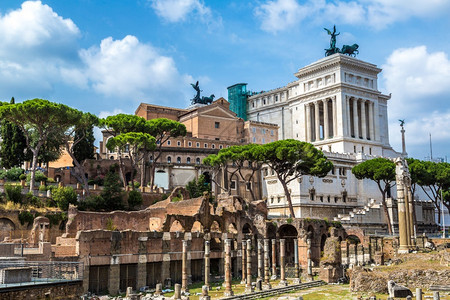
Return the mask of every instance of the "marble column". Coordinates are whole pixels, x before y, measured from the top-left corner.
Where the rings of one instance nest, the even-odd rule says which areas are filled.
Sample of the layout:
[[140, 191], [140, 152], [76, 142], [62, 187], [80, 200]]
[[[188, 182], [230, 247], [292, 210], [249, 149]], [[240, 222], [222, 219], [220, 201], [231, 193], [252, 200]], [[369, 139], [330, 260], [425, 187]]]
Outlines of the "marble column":
[[280, 281], [279, 286], [287, 286], [287, 283], [285, 273], [285, 239], [280, 239]]
[[314, 103], [315, 107], [315, 141], [319, 141], [320, 139], [320, 110], [319, 101], [317, 101]]
[[311, 239], [307, 239], [307, 272], [308, 278], [311, 282], [313, 279], [312, 265], [311, 252], [311, 243], [312, 243]]
[[347, 136], [349, 136], [350, 137], [352, 133], [351, 130], [351, 125], [352, 119], [351, 121], [350, 106], [350, 100], [348, 96], [345, 96], [346, 99], [345, 100], [347, 115], [346, 123], [347, 131]]
[[380, 126], [379, 109], [378, 102], [374, 102], [374, 139], [372, 140], [376, 141], [380, 141]]
[[358, 109], [358, 100], [354, 98], [353, 101], [353, 120], [354, 134], [355, 138], [359, 138], [359, 126]]
[[305, 124], [306, 129], [306, 133], [305, 137], [307, 142], [311, 142], [312, 141], [311, 128], [311, 108], [310, 104], [305, 104], [306, 118], [305, 116], [306, 121]]
[[252, 262], [251, 255], [251, 249], [252, 251], [251, 241], [249, 238], [247, 241], [247, 279], [245, 288], [245, 292], [251, 293], [252, 291], [253, 293], [252, 278], [252, 267], [251, 260]]
[[259, 239], [257, 241], [257, 252], [258, 266], [257, 275], [257, 279], [263, 279], [263, 267], [264, 269], [263, 260], [263, 254], [262, 252], [263, 248], [262, 241], [263, 240]]
[[232, 284], [231, 259], [231, 239], [226, 239], [225, 242], [225, 281], [224, 283], [225, 287], [224, 296], [226, 297], [233, 296], [234, 294], [232, 290]]
[[299, 264], [298, 249], [298, 238], [294, 238], [294, 270], [295, 274], [294, 275], [294, 279], [293, 283], [295, 284], [299, 284], [300, 282]]
[[277, 279], [277, 275], [276, 258], [276, 239], [272, 239], [272, 273], [271, 280], [275, 280]]
[[406, 226], [407, 242], [408, 248], [411, 248], [411, 239], [412, 231], [411, 233], [410, 215], [410, 210], [408, 190], [406, 185], [404, 185], [404, 192], [405, 212], [405, 218]]
[[366, 117], [365, 104], [365, 100], [362, 100], [361, 103], [361, 127], [362, 135], [361, 133], [362, 139], [366, 140], [367, 138], [367, 129], [366, 124], [367, 126]]
[[368, 101], [369, 111], [369, 136], [370, 140], [375, 140], [374, 135], [374, 112], [373, 107], [374, 103], [372, 101]]
[[264, 239], [264, 287], [262, 288], [267, 289], [271, 289], [270, 279], [269, 275], [270, 265], [270, 259], [269, 250], [270, 252], [269, 243], [269, 239]]
[[324, 139], [328, 139], [329, 137], [329, 125], [328, 108], [328, 99], [324, 99], [326, 100], [323, 100], [324, 116]]
[[245, 284], [246, 282], [246, 267], [247, 269], [246, 262], [246, 248], [247, 243], [246, 241], [242, 241], [241, 255], [242, 271], [242, 277], [241, 284]]
[[210, 242], [205, 240], [204, 264], [205, 262], [204, 271], [204, 285], [210, 287]]
[[408, 238], [407, 221], [405, 197], [405, 187], [402, 178], [397, 178], [396, 183], [397, 181], [397, 204], [398, 216], [399, 238], [399, 243], [400, 243], [398, 251], [400, 253], [407, 253], [409, 248]]
[[414, 213], [415, 211], [413, 205], [414, 207], [414, 196], [412, 195], [411, 186], [408, 185], [407, 188], [408, 197], [409, 201], [409, 210], [410, 214], [409, 215], [409, 219], [411, 235], [411, 245], [413, 249], [416, 245], [416, 231], [414, 221], [415, 220]]
[[[335, 137], [338, 135], [337, 132], [338, 131], [337, 124], [337, 102], [336, 97], [335, 95], [332, 99], [332, 125], [333, 131], [331, 137]], [[342, 116], [341, 117], [342, 119]]]
[[181, 288], [183, 292], [187, 292], [188, 290], [188, 282], [187, 263], [187, 245], [188, 241], [187, 240], [183, 240], [182, 243], [182, 284]]

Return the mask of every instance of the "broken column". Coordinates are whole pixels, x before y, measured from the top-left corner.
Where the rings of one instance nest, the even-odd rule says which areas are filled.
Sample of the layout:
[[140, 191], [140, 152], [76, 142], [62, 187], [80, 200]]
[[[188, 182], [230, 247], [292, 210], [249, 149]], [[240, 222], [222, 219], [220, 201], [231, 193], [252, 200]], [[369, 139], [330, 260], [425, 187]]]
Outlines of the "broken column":
[[294, 279], [293, 283], [295, 284], [299, 284], [300, 282], [299, 266], [298, 247], [298, 239], [296, 238], [294, 238]]
[[276, 239], [272, 239], [272, 273], [271, 280], [276, 280], [277, 278], [276, 258]]
[[269, 246], [269, 239], [264, 239], [264, 282], [263, 289], [271, 289], [270, 279], [269, 274], [270, 265]]
[[262, 248], [263, 248], [261, 239], [258, 239], [257, 242], [257, 256], [258, 262], [257, 277], [258, 279], [262, 279], [263, 277], [263, 263]]
[[183, 240], [182, 243], [182, 284], [181, 289], [184, 293], [188, 291], [188, 282], [187, 263], [187, 240]]
[[242, 241], [241, 255], [242, 265], [242, 277], [241, 284], [245, 284], [246, 282], [246, 267], [247, 269], [246, 262], [246, 247], [247, 243], [246, 241]]
[[181, 299], [181, 285], [179, 284], [175, 284], [174, 287], [174, 294], [173, 298], [174, 300], [178, 300]]
[[279, 286], [287, 286], [287, 283], [285, 275], [285, 239], [280, 239], [280, 281]]
[[208, 293], [209, 291], [209, 287], [205, 285], [203, 285], [202, 288], [202, 294], [200, 298], [198, 299], [201, 300], [209, 300], [211, 299]]
[[225, 281], [224, 283], [225, 287], [224, 296], [228, 297], [229, 296], [233, 296], [234, 294], [232, 290], [232, 286], [231, 261], [231, 239], [226, 239], [225, 242]]
[[204, 264], [205, 262], [204, 273], [204, 280], [205, 286], [209, 287], [210, 285], [209, 280], [210, 282], [210, 242], [205, 240]]
[[247, 277], [245, 289], [245, 292], [249, 293], [253, 292], [252, 279], [252, 271], [251, 266], [252, 268], [251, 261], [251, 241], [249, 238], [247, 241], [247, 250], [246, 248], [247, 254]]

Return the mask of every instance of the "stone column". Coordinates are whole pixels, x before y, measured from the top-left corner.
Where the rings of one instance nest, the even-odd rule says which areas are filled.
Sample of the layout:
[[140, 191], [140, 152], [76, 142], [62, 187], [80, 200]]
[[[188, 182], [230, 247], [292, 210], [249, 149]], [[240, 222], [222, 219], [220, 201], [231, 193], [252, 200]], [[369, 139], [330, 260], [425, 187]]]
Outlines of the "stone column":
[[241, 284], [245, 284], [246, 282], [246, 267], [247, 269], [246, 262], [246, 247], [247, 243], [246, 241], [242, 241], [241, 255], [242, 265], [242, 277]]
[[272, 239], [272, 273], [271, 280], [276, 280], [277, 278], [276, 258], [276, 239]]
[[348, 96], [345, 96], [346, 100], [345, 101], [346, 105], [347, 117], [346, 121], [347, 131], [347, 136], [351, 137], [351, 125], [352, 119], [351, 121], [350, 106], [350, 100]]
[[298, 247], [298, 238], [294, 238], [294, 270], [295, 274], [294, 275], [294, 279], [293, 283], [295, 284], [299, 284], [300, 282], [299, 266]]
[[374, 135], [374, 116], [373, 105], [374, 105], [372, 101], [368, 101], [369, 113], [369, 136], [370, 140], [375, 140]]
[[314, 103], [315, 107], [315, 141], [319, 141], [320, 139], [320, 109], [319, 102], [317, 101]]
[[357, 266], [359, 264], [358, 259], [358, 244], [355, 244], [354, 247], [354, 257], [355, 257], [354, 261], [354, 265]]
[[247, 241], [247, 250], [246, 248], [247, 254], [247, 277], [245, 289], [245, 292], [249, 293], [253, 292], [252, 281], [252, 277], [251, 252], [251, 241], [249, 238]]
[[178, 300], [181, 299], [181, 288], [180, 283], [179, 285], [178, 283], [174, 285], [174, 294], [173, 298], [174, 300]]
[[113, 258], [112, 260], [111, 258], [111, 264], [109, 268], [109, 273], [108, 290], [111, 295], [117, 295], [119, 291], [120, 285], [120, 266], [117, 261]]
[[410, 207], [409, 203], [408, 190], [407, 185], [404, 185], [404, 194], [405, 210], [405, 214], [406, 230], [407, 238], [406, 236], [408, 248], [411, 248], [411, 236], [412, 236], [410, 220]]
[[270, 265], [269, 244], [269, 239], [264, 239], [264, 284], [263, 288], [266, 289], [271, 289], [270, 279], [269, 274]]
[[232, 285], [231, 260], [231, 239], [226, 239], [225, 242], [225, 281], [224, 283], [225, 287], [224, 296], [226, 297], [235, 295], [234, 294], [232, 290]]
[[411, 236], [411, 246], [414, 247], [416, 246], [416, 233], [414, 221], [415, 219], [414, 212], [415, 214], [414, 203], [414, 198], [412, 194], [411, 187], [409, 184], [406, 189], [408, 195], [409, 205], [409, 220]]
[[208, 293], [209, 291], [209, 287], [205, 285], [203, 286], [202, 287], [202, 294], [200, 298], [198, 299], [201, 300], [209, 300], [211, 299]]
[[325, 99], [324, 101], [323, 99], [324, 117], [324, 139], [328, 139], [329, 137], [329, 127], [328, 110], [328, 99]]
[[182, 240], [182, 287], [181, 285], [182, 292], [187, 292], [188, 290], [188, 279], [187, 260], [187, 240]]
[[313, 279], [312, 265], [311, 252], [311, 239], [307, 239], [307, 274], [310, 281], [314, 280]]
[[374, 139], [372, 140], [376, 141], [380, 141], [380, 125], [379, 110], [379, 106], [378, 102], [374, 102]]
[[420, 288], [416, 288], [416, 293], [415, 297], [416, 295], [416, 300], [422, 300], [422, 289]]
[[311, 142], [312, 141], [311, 128], [311, 108], [309, 104], [305, 104], [306, 118], [305, 122], [306, 132], [305, 138], [307, 142]]
[[204, 285], [208, 287], [210, 287], [210, 241], [205, 241], [204, 264], [205, 262], [204, 273]]
[[337, 100], [335, 95], [332, 99], [332, 122], [333, 132], [332, 137], [336, 137], [338, 135], [337, 130], [338, 132], [337, 123]]
[[355, 138], [359, 138], [359, 126], [358, 109], [358, 100], [354, 98], [353, 101], [353, 116], [354, 132]]
[[[399, 176], [397, 173], [397, 181], [396, 179], [397, 187], [397, 201], [399, 232], [399, 241], [400, 243], [398, 251], [400, 253], [407, 253], [409, 247], [408, 238], [406, 213], [405, 196], [405, 191], [404, 187], [403, 178], [399, 178]], [[398, 170], [398, 163], [397, 168]]]
[[280, 281], [279, 286], [287, 286], [287, 283], [285, 275], [285, 239], [280, 239]]
[[257, 275], [257, 279], [263, 279], [263, 267], [264, 269], [263, 260], [263, 254], [262, 252], [263, 248], [262, 241], [263, 240], [259, 239], [257, 241], [257, 252], [258, 266]]
[[362, 100], [361, 103], [361, 127], [362, 133], [361, 135], [364, 140], [368, 139], [367, 138], [366, 116], [365, 107], [365, 100]]

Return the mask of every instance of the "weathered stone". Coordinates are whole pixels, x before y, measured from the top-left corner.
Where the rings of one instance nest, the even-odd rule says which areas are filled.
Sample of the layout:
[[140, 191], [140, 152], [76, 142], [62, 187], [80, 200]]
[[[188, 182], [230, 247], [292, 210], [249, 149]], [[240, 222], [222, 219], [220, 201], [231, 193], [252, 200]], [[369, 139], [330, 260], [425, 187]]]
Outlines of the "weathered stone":
[[411, 296], [412, 296], [412, 292], [408, 288], [395, 284], [396, 283], [392, 280], [391, 280], [387, 282], [388, 288], [389, 296], [395, 298], [405, 298], [410, 295]]

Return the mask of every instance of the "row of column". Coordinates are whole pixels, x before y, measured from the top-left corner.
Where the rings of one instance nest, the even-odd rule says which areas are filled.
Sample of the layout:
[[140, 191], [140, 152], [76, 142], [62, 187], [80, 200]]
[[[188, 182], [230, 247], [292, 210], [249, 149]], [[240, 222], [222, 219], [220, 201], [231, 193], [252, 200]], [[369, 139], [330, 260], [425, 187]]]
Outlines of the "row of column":
[[346, 106], [347, 122], [348, 135], [349, 135], [355, 138], [361, 138], [365, 140], [375, 140], [375, 106], [373, 101], [363, 99], [359, 99], [352, 97], [346, 97], [345, 106]]
[[336, 114], [336, 99], [334, 96], [331, 100], [330, 98], [316, 101], [311, 103], [305, 104], [306, 112], [306, 141], [311, 142], [317, 141], [319, 140], [332, 138], [336, 133], [337, 129]]

